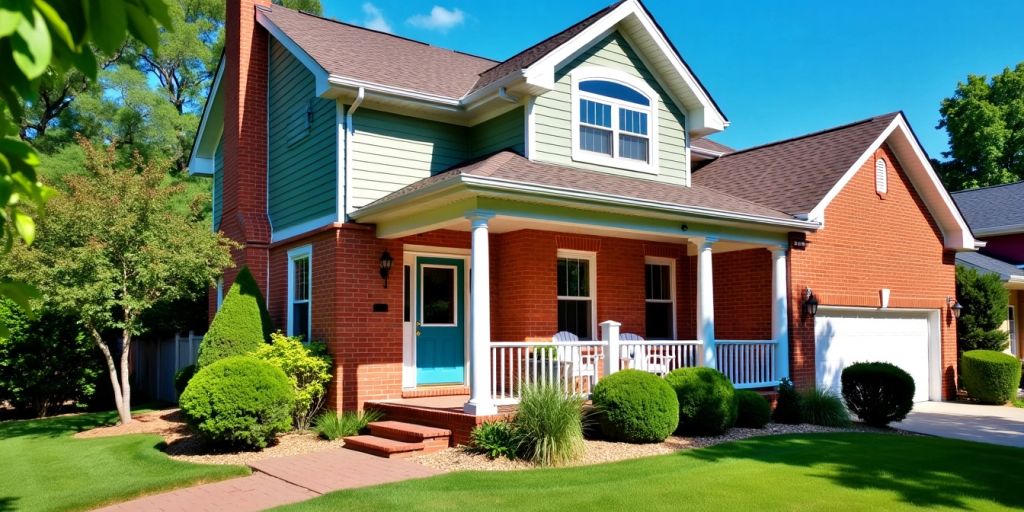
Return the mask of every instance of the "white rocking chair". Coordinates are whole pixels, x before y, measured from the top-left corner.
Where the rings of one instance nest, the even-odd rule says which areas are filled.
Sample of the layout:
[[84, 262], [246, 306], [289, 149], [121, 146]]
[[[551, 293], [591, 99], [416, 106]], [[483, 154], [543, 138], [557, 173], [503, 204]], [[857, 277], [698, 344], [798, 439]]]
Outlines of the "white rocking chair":
[[648, 352], [648, 347], [642, 344], [646, 340], [642, 337], [633, 333], [621, 333], [619, 339], [623, 344], [620, 348], [622, 359], [628, 362], [630, 368], [641, 370], [661, 376], [666, 375], [670, 370], [675, 357], [662, 354], [652, 354]]

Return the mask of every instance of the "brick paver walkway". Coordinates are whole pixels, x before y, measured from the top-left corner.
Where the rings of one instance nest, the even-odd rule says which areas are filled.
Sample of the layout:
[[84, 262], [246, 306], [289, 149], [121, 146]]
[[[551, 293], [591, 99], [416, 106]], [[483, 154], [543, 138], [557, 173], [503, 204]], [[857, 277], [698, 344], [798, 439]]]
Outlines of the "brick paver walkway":
[[254, 512], [290, 503], [307, 500], [332, 491], [380, 484], [435, 475], [438, 471], [410, 461], [381, 458], [345, 449], [337, 449], [315, 453], [263, 460], [250, 464], [254, 471], [251, 476], [192, 487], [144, 497], [100, 509], [105, 512], [111, 511]]

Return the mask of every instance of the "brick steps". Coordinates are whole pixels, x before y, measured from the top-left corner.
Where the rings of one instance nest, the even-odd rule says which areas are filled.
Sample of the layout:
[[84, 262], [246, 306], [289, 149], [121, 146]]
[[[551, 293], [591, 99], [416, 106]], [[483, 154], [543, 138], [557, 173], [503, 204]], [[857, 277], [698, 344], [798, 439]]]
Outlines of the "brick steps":
[[370, 434], [346, 437], [344, 447], [350, 449], [382, 457], [393, 458], [409, 456], [435, 452], [448, 447], [451, 436], [451, 431], [446, 429], [396, 421], [380, 421], [369, 424]]

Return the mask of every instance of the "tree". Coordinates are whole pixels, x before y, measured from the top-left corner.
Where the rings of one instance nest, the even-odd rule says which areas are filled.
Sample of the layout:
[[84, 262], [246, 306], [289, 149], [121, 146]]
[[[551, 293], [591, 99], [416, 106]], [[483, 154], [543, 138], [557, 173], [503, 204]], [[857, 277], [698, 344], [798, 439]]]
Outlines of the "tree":
[[1002, 330], [1003, 323], [1007, 319], [1009, 296], [998, 274], [992, 273], [981, 274], [973, 268], [957, 265], [956, 270], [956, 283], [957, 301], [963, 308], [957, 321], [958, 343], [960, 352], [978, 349], [1002, 351], [1008, 347], [1008, 333]]
[[296, 10], [302, 11], [322, 17], [323, 11], [320, 0], [273, 0], [273, 4], [281, 5]]
[[273, 327], [262, 294], [256, 281], [248, 267], [242, 267], [225, 297], [200, 346], [198, 358], [196, 363], [197, 369], [207, 366], [216, 361], [230, 356], [247, 355], [269, 342]]
[[955, 93], [941, 102], [939, 128], [945, 128], [949, 136], [950, 150], [942, 155], [952, 160], [937, 163], [937, 168], [946, 187], [952, 190], [988, 186], [1024, 180], [1024, 61], [1013, 69], [1007, 68], [989, 81], [984, 75], [968, 75], [967, 81], [958, 83]]
[[[235, 245], [226, 238], [175, 212], [174, 202], [183, 187], [166, 183], [166, 161], [146, 160], [136, 154], [127, 168], [120, 166], [116, 148], [112, 145], [102, 149], [81, 138], [87, 175], [66, 177], [67, 192], [52, 199], [40, 224], [40, 236], [33, 246], [19, 245], [11, 254], [15, 272], [25, 268], [24, 278], [42, 290], [44, 303], [76, 317], [103, 355], [114, 392], [114, 399], [122, 423], [130, 422], [129, 356], [132, 338], [144, 332], [143, 315], [161, 304], [200, 294], [215, 284], [216, 277], [232, 264], [230, 251]], [[119, 366], [113, 359], [118, 344], [121, 348]]]

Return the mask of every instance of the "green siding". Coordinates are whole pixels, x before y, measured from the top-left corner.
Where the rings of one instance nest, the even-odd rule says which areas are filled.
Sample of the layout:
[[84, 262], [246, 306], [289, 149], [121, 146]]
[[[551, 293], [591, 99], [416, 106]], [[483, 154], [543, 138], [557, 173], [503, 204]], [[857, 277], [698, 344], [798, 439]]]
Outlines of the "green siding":
[[352, 116], [356, 134], [352, 146], [352, 206], [358, 208], [412, 183], [465, 161], [471, 157], [469, 129], [459, 126], [367, 109], [360, 109]]
[[510, 111], [471, 128], [472, 157], [477, 157], [498, 151], [503, 149], [510, 148], [521, 154], [525, 154], [525, 130], [524, 107], [518, 107]]
[[224, 170], [223, 147], [224, 143], [223, 134], [222, 135], [215, 152], [213, 181], [212, 206], [213, 230], [215, 231], [219, 229], [223, 207], [223, 192]]
[[[622, 36], [616, 32], [599, 42], [555, 73], [556, 85], [554, 90], [537, 98], [534, 107], [536, 142], [535, 160], [629, 176], [645, 178], [679, 184], [685, 184], [687, 165], [685, 154], [685, 124], [683, 115]], [[650, 174], [573, 161], [571, 157], [571, 71], [583, 64], [618, 69], [645, 80], [658, 94], [658, 152], [659, 174], [655, 176]]]
[[[315, 97], [314, 76], [278, 42], [272, 41], [270, 50], [268, 116], [268, 210], [273, 229], [277, 231], [330, 215], [336, 215], [337, 201], [337, 130], [336, 105], [334, 101]], [[313, 102], [313, 119], [312, 126], [307, 132], [305, 114], [309, 101]]]

